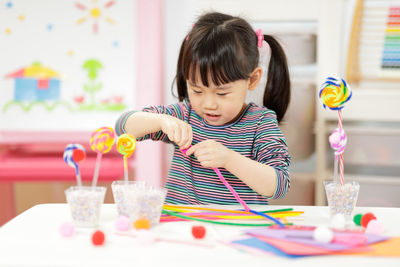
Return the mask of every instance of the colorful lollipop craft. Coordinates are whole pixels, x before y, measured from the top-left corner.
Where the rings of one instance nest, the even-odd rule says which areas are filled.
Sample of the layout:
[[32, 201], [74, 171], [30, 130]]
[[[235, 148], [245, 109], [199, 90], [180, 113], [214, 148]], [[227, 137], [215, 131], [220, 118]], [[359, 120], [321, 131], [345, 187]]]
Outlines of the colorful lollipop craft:
[[102, 155], [110, 151], [114, 143], [114, 138], [115, 134], [113, 129], [109, 127], [101, 127], [96, 130], [92, 133], [90, 141], [90, 145], [93, 151], [97, 153], [95, 168], [94, 176], [93, 177], [92, 186], [95, 187], [97, 183], [99, 172]]
[[76, 173], [77, 183], [78, 186], [82, 186], [82, 182], [78, 163], [83, 160], [85, 159], [86, 155], [85, 150], [83, 146], [79, 144], [68, 144], [65, 149], [64, 151], [63, 158], [65, 162], [66, 163], [70, 166], [74, 168], [75, 168]]
[[[319, 93], [319, 97], [322, 103], [324, 108], [328, 108], [335, 111], [338, 110], [338, 127], [330, 137], [331, 146], [335, 151], [335, 168], [334, 177], [336, 177], [337, 169], [337, 162], [339, 162], [340, 176], [340, 182], [342, 186], [344, 183], [344, 173], [343, 154], [346, 144], [347, 140], [346, 135], [343, 129], [342, 120], [342, 116], [341, 111], [343, 108], [345, 103], [349, 101], [352, 96], [352, 92], [350, 87], [344, 79], [328, 77], [325, 82], [321, 85]], [[335, 181], [338, 179], [334, 179]]]
[[126, 133], [124, 134], [120, 135], [117, 141], [117, 151], [123, 155], [124, 165], [124, 172], [125, 182], [129, 181], [128, 180], [128, 168], [127, 159], [132, 155], [136, 148], [136, 139], [131, 135]]

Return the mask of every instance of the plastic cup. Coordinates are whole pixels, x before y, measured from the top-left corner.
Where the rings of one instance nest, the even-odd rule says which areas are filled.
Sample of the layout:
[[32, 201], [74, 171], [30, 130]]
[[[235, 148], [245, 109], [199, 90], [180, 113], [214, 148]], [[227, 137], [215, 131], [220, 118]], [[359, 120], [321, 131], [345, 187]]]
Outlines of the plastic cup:
[[72, 217], [74, 222], [74, 225], [78, 227], [94, 227], [98, 226], [99, 222], [101, 207], [104, 201], [106, 187], [97, 186], [99, 187], [83, 186], [80, 187], [76, 186], [72, 186], [65, 190], [66, 198], [71, 210]]
[[112, 188], [115, 202], [118, 210], [118, 214], [126, 216], [133, 222], [139, 219], [147, 218], [150, 222], [151, 226], [158, 224], [159, 222], [163, 206], [167, 191], [165, 188], [158, 188], [147, 185], [145, 182], [131, 181], [126, 182], [124, 181], [114, 181], [112, 184]]
[[141, 191], [143, 191], [146, 186], [145, 181], [114, 181], [111, 185], [112, 190], [115, 204], [116, 204], [119, 217], [120, 216], [125, 216], [129, 217], [135, 207], [134, 208], [135, 203], [127, 200], [132, 198], [132, 196], [137, 194]]
[[140, 192], [136, 195], [128, 199], [134, 203], [135, 203], [135, 208], [130, 216], [133, 222], [137, 220], [137, 219], [146, 218], [150, 221], [151, 226], [157, 225], [159, 222], [165, 198], [167, 193], [167, 189], [163, 188], [157, 188], [150, 186], [146, 186], [145, 189]]
[[328, 205], [330, 209], [331, 216], [338, 214], [343, 214], [346, 220], [351, 220], [353, 211], [357, 201], [360, 186], [358, 182], [354, 181], [341, 185], [340, 183], [336, 183], [332, 181], [324, 181], [324, 185], [328, 202]]

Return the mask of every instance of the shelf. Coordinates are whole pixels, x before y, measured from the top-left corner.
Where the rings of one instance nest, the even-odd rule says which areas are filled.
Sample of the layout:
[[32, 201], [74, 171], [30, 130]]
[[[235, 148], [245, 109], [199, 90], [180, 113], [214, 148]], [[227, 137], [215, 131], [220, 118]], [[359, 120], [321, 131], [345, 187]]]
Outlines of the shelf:
[[[353, 88], [353, 94], [352, 98], [345, 106], [342, 111], [342, 116], [343, 122], [359, 121], [398, 122], [400, 121], [400, 89], [367, 89]], [[330, 110], [325, 110], [321, 107], [320, 113], [322, 120], [337, 120], [338, 118], [337, 112], [334, 112]]]

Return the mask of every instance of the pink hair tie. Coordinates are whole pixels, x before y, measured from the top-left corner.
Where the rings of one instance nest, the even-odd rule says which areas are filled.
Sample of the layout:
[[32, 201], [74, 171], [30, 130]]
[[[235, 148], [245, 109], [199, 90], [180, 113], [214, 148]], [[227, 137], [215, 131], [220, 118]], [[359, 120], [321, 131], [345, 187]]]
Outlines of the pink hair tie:
[[261, 48], [262, 46], [262, 42], [264, 38], [262, 31], [262, 29], [257, 29], [256, 32], [258, 39], [258, 47]]
[[[189, 38], [189, 34], [188, 34], [185, 39], [187, 42]], [[195, 25], [196, 24], [192, 24], [192, 30], [193, 28]]]

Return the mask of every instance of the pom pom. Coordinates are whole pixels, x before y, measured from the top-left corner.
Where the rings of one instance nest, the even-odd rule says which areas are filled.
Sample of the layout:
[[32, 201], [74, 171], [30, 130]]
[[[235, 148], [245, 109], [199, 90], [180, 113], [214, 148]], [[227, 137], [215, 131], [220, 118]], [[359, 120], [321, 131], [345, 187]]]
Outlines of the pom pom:
[[85, 151], [79, 149], [75, 149], [77, 150], [74, 150], [72, 154], [72, 158], [75, 162], [79, 162], [85, 159], [86, 155], [85, 156]]
[[361, 222], [362, 214], [356, 214], [353, 218], [353, 220], [356, 225], [361, 226]]
[[197, 239], [201, 239], [205, 237], [206, 231], [205, 227], [203, 226], [192, 226], [192, 229], [191, 229], [193, 237]]
[[105, 240], [105, 234], [100, 230], [98, 230], [93, 233], [91, 238], [93, 245], [98, 246], [100, 246], [104, 244]]
[[133, 224], [134, 228], [138, 230], [143, 229], [150, 229], [150, 222], [149, 220], [145, 218], [143, 218], [136, 220]]
[[128, 231], [130, 227], [130, 221], [128, 217], [124, 216], [119, 216], [115, 221], [115, 228], [119, 231]]
[[361, 224], [363, 227], [367, 227], [367, 226], [369, 222], [370, 221], [377, 218], [375, 216], [374, 214], [369, 212], [369, 213], [364, 214], [361, 219]]
[[317, 227], [313, 232], [313, 237], [315, 241], [323, 243], [329, 243], [332, 241], [333, 237], [333, 233], [330, 229], [326, 227], [320, 226], [321, 227]]
[[74, 232], [74, 227], [73, 223], [69, 222], [65, 222], [60, 225], [59, 231], [61, 235], [61, 236], [65, 237], [69, 237], [73, 236]]
[[365, 231], [366, 233], [371, 234], [378, 235], [382, 235], [384, 231], [384, 227], [383, 226], [380, 222], [375, 219], [371, 219], [373, 220], [370, 220]]
[[152, 245], [155, 241], [156, 239], [154, 235], [150, 230], [146, 230], [142, 229], [137, 231], [137, 237], [139, 241], [140, 244], [146, 246]]
[[337, 156], [343, 154], [344, 151], [346, 147], [347, 141], [347, 136], [344, 130], [339, 128], [336, 128], [333, 133], [329, 136], [329, 140], [331, 148], [334, 150], [335, 150], [335, 155]]
[[346, 224], [346, 222], [345, 218], [343, 214], [338, 213], [333, 216], [331, 222], [331, 227], [335, 229], [344, 229]]

